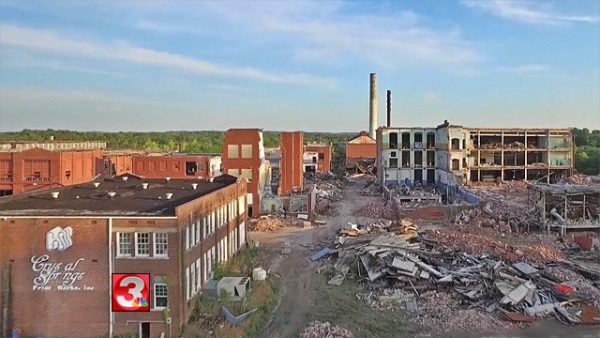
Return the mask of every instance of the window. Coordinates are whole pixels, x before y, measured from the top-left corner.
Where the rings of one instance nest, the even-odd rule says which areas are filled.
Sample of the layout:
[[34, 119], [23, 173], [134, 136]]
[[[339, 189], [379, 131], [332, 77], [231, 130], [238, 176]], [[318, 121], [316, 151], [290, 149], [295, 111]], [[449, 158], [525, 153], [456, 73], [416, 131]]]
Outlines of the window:
[[162, 283], [155, 283], [154, 286], [154, 308], [157, 309], [163, 309], [167, 307], [168, 307], [168, 289], [166, 284]]
[[117, 233], [117, 243], [118, 251], [117, 256], [131, 256], [132, 233]]
[[389, 134], [389, 148], [392, 149], [396, 149], [398, 146], [398, 133], [394, 132], [393, 132]]
[[154, 256], [163, 257], [167, 257], [168, 255], [168, 237], [167, 233], [154, 233]]
[[202, 276], [201, 267], [201, 260], [199, 257], [196, 261], [196, 292], [197, 292], [201, 289], [202, 285], [201, 274]]
[[190, 286], [190, 270], [188, 266], [186, 269], [186, 281], [185, 285], [186, 291], [186, 298], [188, 301], [191, 297]]
[[460, 160], [458, 159], [452, 159], [452, 170], [459, 170], [460, 168]]
[[241, 169], [241, 176], [247, 179], [248, 182], [252, 182], [253, 178], [253, 176], [252, 169]]
[[149, 256], [150, 254], [150, 233], [137, 233], [135, 234], [136, 246], [136, 256]]
[[238, 177], [239, 175], [239, 169], [228, 169], [227, 172], [227, 174], [231, 176]]
[[70, 179], [71, 177], [71, 171], [65, 171], [65, 177], [66, 179]]
[[186, 250], [189, 250], [190, 248], [190, 230], [188, 225], [186, 228], [186, 235], [185, 240]]
[[323, 153], [319, 153], [318, 156], [319, 156], [319, 160], [324, 160], [325, 154]]
[[185, 162], [186, 170], [186, 175], [189, 176], [194, 176], [198, 170], [198, 166], [196, 162]]
[[398, 159], [396, 158], [390, 158], [389, 161], [389, 167], [392, 168], [397, 168], [398, 166]]
[[230, 158], [236, 159], [239, 158], [239, 146], [236, 144], [229, 144], [227, 147], [227, 157]]
[[395, 158], [397, 157], [397, 152], [395, 151], [391, 151], [390, 153], [390, 157]]
[[201, 221], [199, 218], [196, 222], [196, 244], [198, 244], [201, 240]]
[[190, 267], [190, 293], [192, 296], [196, 294], [196, 272], [195, 265], [193, 262]]
[[250, 144], [242, 144], [241, 146], [242, 150], [242, 154], [241, 158], [246, 158], [244, 159], [251, 158], [252, 158], [252, 145]]

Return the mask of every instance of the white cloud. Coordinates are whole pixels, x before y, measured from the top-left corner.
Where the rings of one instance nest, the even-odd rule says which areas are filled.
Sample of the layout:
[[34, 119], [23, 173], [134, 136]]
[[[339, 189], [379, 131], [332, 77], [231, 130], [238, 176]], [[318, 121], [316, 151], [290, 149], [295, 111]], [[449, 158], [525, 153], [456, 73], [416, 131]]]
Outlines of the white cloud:
[[303, 74], [276, 74], [252, 67], [237, 67], [221, 65], [190, 57], [162, 51], [133, 46], [122, 42], [105, 44], [64, 37], [55, 32], [41, 29], [26, 28], [8, 24], [0, 24], [0, 46], [15, 46], [35, 49], [60, 54], [66, 54], [98, 59], [122, 61], [150, 65], [175, 68], [202, 74], [209, 74], [228, 77], [241, 78], [277, 83], [289, 84], [331, 86], [335, 84], [332, 79]]
[[540, 24], [548, 24], [552, 25], [568, 23], [599, 23], [599, 17], [588, 15], [570, 15], [557, 12], [549, 8], [544, 8], [535, 5], [531, 2], [523, 1], [499, 0], [464, 0], [460, 2], [467, 7], [479, 9], [497, 16], [510, 20], [527, 23]]
[[[296, 60], [327, 63], [337, 63], [347, 61], [349, 57], [356, 57], [385, 68], [394, 68], [417, 65], [434, 66], [459, 71], [463, 68], [469, 68], [483, 59], [473, 44], [462, 38], [460, 30], [456, 26], [435, 28], [424, 22], [428, 21], [411, 11], [373, 9], [374, 14], [366, 14], [351, 10], [352, 6], [339, 2], [278, 2], [276, 7], [272, 2], [228, 2], [198, 2], [193, 4], [199, 7], [188, 13], [181, 13], [181, 20], [175, 23], [156, 12], [156, 20], [150, 21], [146, 18], [134, 25], [138, 28], [145, 28], [150, 31], [194, 33], [194, 29], [190, 29], [190, 22], [203, 22], [202, 18], [209, 17], [210, 21], [217, 17], [220, 30], [215, 30], [215, 34], [221, 34], [222, 30], [231, 31], [243, 40], [249, 40], [259, 44], [265, 41], [271, 42], [270, 46], [283, 49], [287, 52], [291, 51]], [[197, 34], [202, 34], [203, 28], [193, 25]]]
[[549, 68], [547, 65], [539, 64], [525, 64], [527, 65], [522, 65], [510, 67], [503, 67], [499, 68], [499, 71], [503, 72], [519, 74], [523, 74], [540, 73], [545, 71]]

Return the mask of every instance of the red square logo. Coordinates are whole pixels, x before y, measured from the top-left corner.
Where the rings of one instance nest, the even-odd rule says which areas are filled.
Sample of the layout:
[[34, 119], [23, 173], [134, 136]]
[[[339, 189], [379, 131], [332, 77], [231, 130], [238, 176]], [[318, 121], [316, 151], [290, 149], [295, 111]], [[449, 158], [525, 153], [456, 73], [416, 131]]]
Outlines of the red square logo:
[[112, 312], [146, 312], [150, 311], [150, 274], [130, 274], [112, 273]]

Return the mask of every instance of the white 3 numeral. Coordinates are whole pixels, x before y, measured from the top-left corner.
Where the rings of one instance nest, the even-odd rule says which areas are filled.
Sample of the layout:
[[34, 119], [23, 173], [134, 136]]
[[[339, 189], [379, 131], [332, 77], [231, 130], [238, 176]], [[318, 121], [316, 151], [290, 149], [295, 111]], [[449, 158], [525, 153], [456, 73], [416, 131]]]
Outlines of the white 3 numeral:
[[[121, 306], [126, 307], [134, 307], [134, 300], [144, 297], [141, 292], [145, 285], [144, 281], [138, 277], [130, 277], [132, 276], [124, 278], [120, 283], [119, 286], [123, 287], [128, 288], [128, 294], [131, 295], [131, 299], [129, 300], [123, 295], [117, 295], [117, 301]], [[134, 288], [128, 286], [134, 284]]]

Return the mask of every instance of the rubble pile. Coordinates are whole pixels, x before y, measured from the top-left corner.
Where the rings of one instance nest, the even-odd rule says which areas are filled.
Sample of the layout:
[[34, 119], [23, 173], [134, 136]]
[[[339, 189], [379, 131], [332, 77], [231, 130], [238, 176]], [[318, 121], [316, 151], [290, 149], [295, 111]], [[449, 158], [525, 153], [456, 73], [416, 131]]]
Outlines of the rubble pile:
[[260, 218], [254, 223], [250, 222], [249, 221], [247, 230], [250, 231], [273, 232], [278, 231], [286, 227], [295, 225], [292, 222], [286, 219], [278, 217], [265, 216]]
[[316, 194], [318, 198], [326, 199], [332, 201], [339, 201], [343, 198], [342, 189], [341, 185], [337, 185], [332, 183], [326, 182], [320, 182], [316, 184]]
[[445, 330], [492, 330], [497, 327], [510, 325], [498, 318], [514, 322], [532, 322], [537, 318], [554, 316], [564, 324], [587, 324], [600, 323], [600, 318], [594, 317], [600, 300], [600, 270], [592, 264], [586, 264], [568, 259], [554, 247], [546, 243], [524, 243], [506, 244], [488, 237], [452, 232], [431, 231], [426, 235], [421, 237], [416, 234], [417, 227], [408, 219], [394, 227], [394, 232], [387, 232], [393, 227], [384, 225], [375, 231], [357, 229], [355, 236], [347, 234], [348, 228], [340, 230], [342, 236], [335, 239], [333, 249], [327, 247], [319, 259], [328, 255], [337, 257], [329, 285], [341, 285], [354, 263], [359, 265], [358, 276], [372, 292], [358, 297], [372, 307], [380, 309], [404, 305], [407, 313], [423, 325], [441, 327]]
[[302, 338], [325, 338], [323, 337], [332, 338], [354, 338], [352, 332], [342, 327], [334, 325], [328, 322], [312, 321], [310, 325], [306, 327], [300, 336]]
[[322, 216], [336, 216], [340, 213], [339, 212], [337, 208], [336, 203], [326, 199], [318, 199], [315, 205], [315, 213]]
[[576, 184], [592, 184], [593, 182], [592, 177], [584, 175], [576, 174], [573, 175], [567, 179], [567, 183]]
[[525, 257], [529, 260], [535, 262], [552, 262], [562, 260], [564, 257], [560, 251], [553, 246], [545, 243], [538, 243], [508, 244], [504, 242], [487, 235], [482, 235], [453, 231], [446, 231], [430, 230], [426, 233], [430, 236], [424, 239], [430, 243], [439, 243], [456, 250], [461, 250], [471, 254], [484, 255], [489, 255], [501, 258], [508, 261], [515, 262]]
[[398, 212], [396, 204], [392, 201], [383, 202], [381, 201], [371, 201], [371, 202], [360, 208], [354, 211], [353, 215], [357, 217], [379, 218], [383, 218], [387, 219], [394, 220], [398, 219]]

